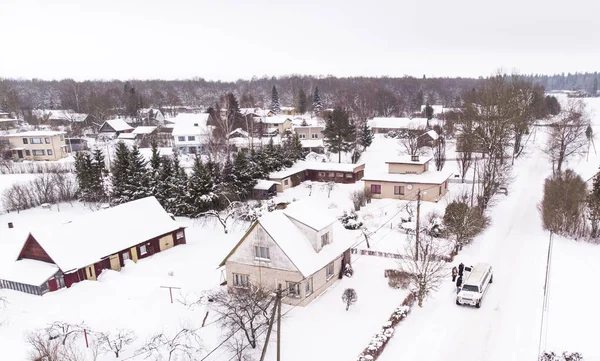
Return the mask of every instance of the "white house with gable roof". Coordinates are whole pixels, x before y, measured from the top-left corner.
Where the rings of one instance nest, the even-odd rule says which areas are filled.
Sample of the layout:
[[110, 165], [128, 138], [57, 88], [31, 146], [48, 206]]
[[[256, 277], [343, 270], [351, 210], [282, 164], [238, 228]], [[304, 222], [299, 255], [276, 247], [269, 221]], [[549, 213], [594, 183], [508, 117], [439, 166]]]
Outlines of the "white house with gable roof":
[[172, 135], [174, 140], [174, 147], [181, 152], [185, 154], [198, 152], [206, 143], [208, 135], [212, 132], [212, 126], [207, 125], [210, 123], [211, 117], [209, 113], [191, 114], [187, 114], [181, 113], [175, 118], [170, 119], [169, 122], [173, 122], [174, 124]]
[[317, 207], [310, 201], [292, 203], [285, 210], [268, 213], [255, 222], [219, 266], [225, 266], [227, 285], [231, 288], [246, 288], [252, 285], [274, 290], [280, 287], [284, 290], [283, 302], [292, 305], [305, 306], [325, 291], [339, 279], [346, 264], [350, 263], [350, 250], [357, 238], [352, 232], [345, 229], [337, 219], [326, 211], [316, 212]]

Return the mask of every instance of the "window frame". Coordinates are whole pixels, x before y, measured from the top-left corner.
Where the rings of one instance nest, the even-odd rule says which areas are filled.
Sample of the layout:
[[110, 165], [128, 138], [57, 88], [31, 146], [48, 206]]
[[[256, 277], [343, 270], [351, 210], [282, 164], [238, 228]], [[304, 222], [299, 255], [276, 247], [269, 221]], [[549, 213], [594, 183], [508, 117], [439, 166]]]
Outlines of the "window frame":
[[39, 138], [35, 137], [37, 138], [30, 138], [29, 141], [30, 139], [30, 144], [36, 144], [34, 145], [44, 144], [43, 140], [41, 139], [43, 138]]
[[264, 260], [269, 261], [271, 260], [269, 247], [265, 246], [255, 245], [254, 248], [254, 255], [256, 260]]
[[[122, 259], [124, 264], [126, 260], [131, 260], [131, 255], [130, 257], [129, 251], [125, 251], [121, 253]], [[125, 257], [126, 255], [127, 257], [127, 258]]]
[[[35, 149], [33, 150], [32, 151], [32, 155], [35, 156], [45, 156], [45, 152], [42, 148], [41, 150], [39, 149]], [[35, 153], [40, 153], [41, 151], [41, 154], [37, 154]]]
[[178, 240], [184, 238], [184, 231], [177, 231], [176, 234], [176, 239]]
[[51, 149], [47, 149], [46, 152], [47, 155], [53, 155], [53, 151]]
[[[394, 195], [405, 195], [405, 186], [394, 186]], [[398, 193], [397, 191], [398, 188]]]
[[319, 133], [312, 133], [311, 135], [311, 139], [319, 139], [318, 134]]
[[305, 284], [305, 297], [307, 297], [313, 294], [314, 292], [313, 277], [308, 277]]
[[31, 156], [31, 151], [27, 149], [26, 151], [25, 149], [25, 156]]
[[24, 144], [29, 144], [28, 139], [29, 138], [22, 138], [23, 145]]
[[194, 136], [187, 136], [187, 141], [196, 141], [196, 137]]
[[185, 136], [179, 136], [177, 137], [179, 142], [184, 142], [186, 138]]
[[304, 133], [300, 133], [299, 136], [300, 139], [306, 139], [306, 134]]
[[289, 185], [289, 181], [290, 180], [286, 179], [284, 181], [284, 186], [288, 186]]
[[140, 256], [146, 255], [148, 253], [147, 250], [147, 246], [144, 244], [139, 247], [140, 249]]
[[[330, 262], [326, 267], [326, 280], [328, 281], [334, 276], [335, 272], [334, 262]], [[330, 270], [331, 267], [331, 272]]]
[[45, 144], [50, 144], [50, 138], [46, 137], [44, 139]]
[[370, 189], [372, 194], [381, 194], [381, 185], [379, 184], [371, 184]]
[[[300, 298], [302, 297], [301, 292], [300, 283], [297, 282], [287, 281], [286, 280], [287, 297], [292, 298]], [[294, 292], [290, 292], [293, 288]]]
[[232, 273], [233, 285], [233, 287], [238, 288], [249, 288], [250, 283], [249, 279], [249, 275], [245, 274], [236, 273]]

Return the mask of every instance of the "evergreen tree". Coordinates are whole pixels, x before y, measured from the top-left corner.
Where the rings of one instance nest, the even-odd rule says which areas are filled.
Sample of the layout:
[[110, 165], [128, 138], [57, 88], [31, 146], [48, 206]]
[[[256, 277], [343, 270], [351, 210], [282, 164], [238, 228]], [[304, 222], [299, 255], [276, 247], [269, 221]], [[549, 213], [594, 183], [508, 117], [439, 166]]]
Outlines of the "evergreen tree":
[[178, 155], [175, 153], [173, 160], [173, 173], [172, 178], [169, 184], [170, 188], [172, 207], [170, 212], [176, 215], [183, 215], [188, 214], [189, 205], [187, 202], [189, 198], [188, 179], [187, 173], [183, 167], [181, 167]]
[[157, 144], [154, 140], [151, 144], [151, 156], [150, 163], [151, 167], [154, 172], [158, 172], [161, 164], [161, 159]]
[[155, 183], [155, 196], [159, 202], [165, 209], [169, 211], [173, 209], [174, 201], [170, 183], [173, 178], [173, 166], [172, 161], [169, 157], [163, 156], [160, 160], [160, 167], [157, 175], [157, 179]]
[[592, 189], [588, 196], [587, 200], [588, 206], [588, 217], [590, 221], [592, 227], [590, 235], [592, 239], [597, 239], [600, 235], [600, 172], [594, 176]]
[[228, 157], [222, 169], [221, 176], [221, 181], [218, 187], [218, 193], [222, 195], [226, 195], [230, 200], [239, 200], [238, 195], [239, 196], [237, 180], [235, 172], [234, 165], [230, 158]]
[[300, 89], [298, 95], [297, 113], [302, 114], [306, 113], [308, 104], [307, 101], [307, 97], [305, 91], [302, 89]]
[[360, 134], [359, 144], [365, 149], [371, 145], [373, 141], [373, 134], [367, 122], [364, 122], [361, 129]]
[[121, 141], [116, 144], [115, 153], [115, 158], [111, 167], [112, 192], [112, 197], [111, 202], [114, 204], [120, 204], [128, 201], [127, 191], [130, 165], [130, 152], [127, 146]]
[[418, 111], [420, 111], [422, 106], [424, 102], [424, 94], [422, 90], [419, 90], [415, 98], [415, 103], [414, 108]]
[[243, 200], [247, 199], [251, 193], [253, 188], [256, 184], [256, 179], [259, 179], [263, 177], [254, 179], [252, 175], [253, 175], [250, 167], [252, 163], [249, 162], [248, 158], [244, 152], [239, 151], [236, 155], [234, 165], [234, 169], [235, 175], [238, 185], [238, 190], [239, 198]]
[[239, 104], [234, 94], [232, 93], [228, 93], [227, 96], [227, 113], [226, 115], [229, 122], [234, 128], [235, 130], [236, 119], [240, 118], [239, 117], [240, 109]]
[[130, 157], [129, 166], [129, 175], [127, 185], [129, 201], [140, 199], [151, 195], [149, 181], [150, 177], [149, 172], [146, 166], [147, 162], [146, 161], [140, 152], [138, 146], [133, 146], [133, 149], [129, 152]]
[[90, 187], [90, 177], [92, 173], [86, 160], [86, 152], [77, 152], [75, 156], [75, 163], [74, 163], [77, 182], [78, 182], [78, 198], [84, 202], [88, 202], [88, 195]]
[[352, 149], [356, 135], [355, 129], [349, 118], [348, 113], [340, 107], [336, 107], [332, 113], [329, 116], [326, 122], [323, 132], [323, 136], [328, 147], [331, 152], [338, 153], [338, 160], [341, 164], [341, 153], [352, 150]]
[[264, 165], [262, 161], [262, 150], [257, 150], [254, 148], [252, 148], [249, 155], [246, 160], [247, 164], [247, 168], [249, 175], [252, 179], [264, 179], [268, 177], [268, 172], [265, 171]]
[[93, 160], [91, 169], [93, 175], [91, 181], [90, 190], [93, 195], [94, 202], [104, 202], [107, 198], [105, 186], [105, 178], [107, 174], [105, 159], [104, 154], [102, 150], [97, 147], [93, 152]]
[[429, 103], [427, 101], [425, 109], [425, 117], [428, 119], [426, 120], [431, 120], [433, 117], [434, 110], [433, 109]]
[[191, 217], [198, 217], [199, 214], [212, 208], [214, 202], [217, 197], [214, 191], [215, 184], [212, 180], [211, 173], [205, 164], [202, 163], [201, 159], [197, 156], [194, 161], [191, 175], [188, 184], [188, 199], [187, 197], [188, 210], [187, 215]]
[[272, 100], [270, 109], [274, 112], [272, 113], [279, 114], [281, 111], [281, 106], [280, 101], [277, 90], [275, 85], [273, 85], [272, 90]]
[[316, 115], [317, 114], [322, 110], [322, 105], [321, 96], [320, 98], [318, 87], [315, 87], [315, 89], [313, 95], [313, 111]]

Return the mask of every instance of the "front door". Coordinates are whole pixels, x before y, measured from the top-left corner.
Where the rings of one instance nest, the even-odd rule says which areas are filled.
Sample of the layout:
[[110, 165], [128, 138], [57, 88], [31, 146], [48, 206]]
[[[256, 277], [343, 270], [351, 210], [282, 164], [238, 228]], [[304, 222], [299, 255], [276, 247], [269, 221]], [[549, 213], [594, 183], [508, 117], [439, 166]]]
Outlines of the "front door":
[[174, 244], [173, 235], [171, 234], [168, 235], [163, 237], [159, 239], [159, 243], [160, 251], [163, 251], [174, 246]]
[[19, 150], [17, 151], [18, 159], [23, 159], [23, 152], [22, 150]]
[[49, 291], [51, 292], [57, 290], [58, 288], [56, 279], [53, 278], [48, 280]]

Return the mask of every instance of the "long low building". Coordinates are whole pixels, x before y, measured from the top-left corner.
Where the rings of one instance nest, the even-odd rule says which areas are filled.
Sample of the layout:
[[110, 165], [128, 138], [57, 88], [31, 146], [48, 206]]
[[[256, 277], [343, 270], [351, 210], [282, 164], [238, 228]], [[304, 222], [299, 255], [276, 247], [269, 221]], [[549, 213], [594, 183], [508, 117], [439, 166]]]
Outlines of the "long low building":
[[185, 229], [168, 214], [154, 197], [148, 197], [110, 208], [80, 216], [70, 222], [47, 228], [31, 230], [21, 242], [22, 245], [14, 262], [2, 265], [0, 269], [0, 287], [40, 295], [66, 287], [83, 280], [95, 280], [104, 269], [120, 270], [129, 259], [134, 262], [175, 246], [186, 243]]
[[448, 180], [451, 176], [453, 172], [443, 171], [435, 171], [429, 170], [429, 164], [432, 158], [430, 157], [408, 156], [403, 156], [386, 162], [388, 165], [388, 173], [369, 174], [363, 178], [365, 184], [365, 188], [371, 192], [373, 198], [388, 198], [406, 200], [415, 200], [419, 191], [421, 191], [421, 199], [424, 201], [437, 201], [443, 197], [448, 191]]
[[298, 161], [294, 166], [277, 172], [273, 172], [269, 175], [269, 179], [279, 183], [277, 186], [277, 191], [282, 192], [286, 189], [296, 186], [307, 180], [314, 181], [327, 182], [332, 181], [338, 183], [354, 183], [364, 177], [365, 163], [354, 164], [340, 163], [320, 162]]

